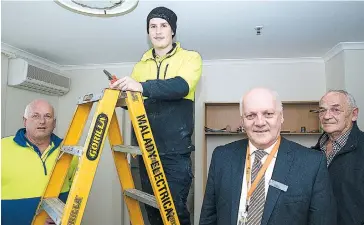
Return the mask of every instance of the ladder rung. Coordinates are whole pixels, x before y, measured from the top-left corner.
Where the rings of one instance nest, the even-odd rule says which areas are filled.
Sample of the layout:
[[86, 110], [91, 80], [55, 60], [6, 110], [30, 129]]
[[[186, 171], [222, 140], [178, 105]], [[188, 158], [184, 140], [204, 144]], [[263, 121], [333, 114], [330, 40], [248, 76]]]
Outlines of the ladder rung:
[[139, 201], [143, 203], [151, 206], [155, 208], [159, 208], [156, 201], [154, 196], [136, 189], [129, 189], [125, 190], [125, 195], [129, 197]]
[[117, 145], [113, 146], [114, 151], [122, 152], [127, 153], [139, 155], [142, 155], [140, 148], [136, 146], [120, 145]]
[[49, 198], [47, 199], [43, 199], [41, 207], [42, 207], [57, 225], [59, 225], [61, 224], [62, 218], [63, 213], [65, 204], [58, 198]]
[[88, 94], [87, 94], [81, 97], [79, 97], [79, 99], [77, 103], [78, 105], [87, 103], [92, 102], [94, 102], [100, 100], [103, 96], [103, 92], [95, 94], [92, 93]]
[[126, 92], [120, 92], [118, 102], [117, 100], [116, 107], [126, 107], [127, 105], [126, 101], [124, 100], [128, 97], [127, 96]]
[[[78, 105], [87, 103], [91, 102], [95, 102], [100, 100], [103, 96], [104, 95], [104, 91], [100, 92], [102, 93], [93, 94], [95, 93], [90, 93], [80, 97], [79, 98], [77, 103]], [[127, 96], [126, 92], [120, 92], [119, 97], [117, 102], [117, 106], [126, 106], [126, 105], [125, 101], [124, 101]]]
[[61, 149], [61, 151], [65, 152], [69, 154], [75, 155], [81, 157], [82, 155], [83, 150], [83, 146], [63, 146]]

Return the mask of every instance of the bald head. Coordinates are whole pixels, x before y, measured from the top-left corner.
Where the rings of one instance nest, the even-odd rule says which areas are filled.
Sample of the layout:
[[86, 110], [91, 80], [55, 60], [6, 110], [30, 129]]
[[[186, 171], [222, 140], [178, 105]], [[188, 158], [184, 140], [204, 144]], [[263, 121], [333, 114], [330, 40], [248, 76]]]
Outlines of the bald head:
[[23, 120], [26, 131], [26, 136], [33, 144], [42, 143], [49, 143], [51, 135], [56, 126], [56, 122], [54, 114], [54, 109], [52, 105], [48, 102], [42, 99], [37, 99], [28, 104], [25, 110]]
[[260, 87], [258, 88], [254, 88], [250, 90], [241, 98], [240, 103], [240, 115], [243, 116], [243, 112], [244, 108], [245, 105], [251, 103], [265, 101], [274, 101], [276, 108], [277, 111], [282, 112], [283, 108], [282, 103], [278, 94], [278, 93], [267, 88], [264, 88]]
[[354, 122], [357, 121], [359, 109], [357, 107], [355, 100], [353, 96], [347, 92], [343, 90], [331, 90], [322, 97], [320, 101], [320, 111], [319, 116], [320, 122], [324, 131], [329, 135], [332, 140], [336, 140], [336, 139], [349, 131], [352, 127]]
[[24, 118], [27, 119], [32, 115], [37, 108], [48, 108], [49, 113], [51, 113], [54, 119], [55, 117], [55, 112], [53, 107], [48, 101], [41, 99], [38, 99], [34, 100], [27, 105], [24, 112]]
[[249, 140], [256, 148], [261, 149], [265, 149], [274, 144], [277, 140], [280, 134], [282, 122], [283, 124], [284, 118], [283, 120], [282, 104], [277, 93], [273, 91], [266, 88], [254, 88], [242, 97], [240, 107], [241, 114], [242, 118], [241, 121]]

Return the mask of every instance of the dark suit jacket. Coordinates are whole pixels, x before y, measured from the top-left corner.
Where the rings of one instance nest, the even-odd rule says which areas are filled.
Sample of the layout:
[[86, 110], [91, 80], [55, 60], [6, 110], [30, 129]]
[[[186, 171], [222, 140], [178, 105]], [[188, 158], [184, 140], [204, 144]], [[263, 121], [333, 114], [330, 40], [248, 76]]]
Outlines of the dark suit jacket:
[[[307, 148], [295, 143], [282, 138], [272, 176], [272, 180], [277, 181], [288, 186], [286, 192], [274, 187], [269, 186], [268, 192], [264, 209], [261, 225], [336, 225], [336, 206], [326, 164], [326, 158], [323, 153]], [[216, 148], [213, 153], [208, 176], [203, 204], [200, 217], [200, 225], [237, 225], [241, 191], [244, 172], [246, 151], [248, 140], [244, 139], [222, 146]]]

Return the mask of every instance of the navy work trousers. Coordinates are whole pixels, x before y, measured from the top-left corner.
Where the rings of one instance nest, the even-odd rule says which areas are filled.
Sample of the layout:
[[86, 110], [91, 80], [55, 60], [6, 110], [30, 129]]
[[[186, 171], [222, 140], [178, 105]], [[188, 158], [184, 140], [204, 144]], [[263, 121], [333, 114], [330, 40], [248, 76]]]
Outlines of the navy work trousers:
[[[167, 180], [174, 203], [178, 216], [181, 225], [191, 225], [190, 216], [186, 203], [193, 177], [192, 169], [191, 164], [190, 153], [185, 154], [175, 154], [161, 155], [160, 158]], [[139, 164], [139, 168], [141, 183], [143, 191], [148, 193], [154, 195], [143, 161], [142, 156], [138, 157]], [[159, 210], [149, 206], [145, 205], [148, 216], [149, 221], [151, 225], [163, 225], [163, 223]]]

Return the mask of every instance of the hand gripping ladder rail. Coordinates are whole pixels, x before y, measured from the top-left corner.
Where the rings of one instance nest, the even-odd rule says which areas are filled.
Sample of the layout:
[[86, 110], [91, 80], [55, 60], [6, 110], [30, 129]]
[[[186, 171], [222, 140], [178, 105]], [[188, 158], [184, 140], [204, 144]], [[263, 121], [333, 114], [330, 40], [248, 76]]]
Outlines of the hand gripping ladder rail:
[[[32, 223], [34, 225], [44, 225], [47, 215], [57, 224], [68, 225], [80, 225], [86, 205], [91, 187], [107, 135], [110, 143], [125, 202], [127, 206], [132, 225], [140, 225], [144, 224], [139, 202], [158, 208], [165, 225], [179, 225], [179, 221], [170, 191], [145, 110], [141, 94], [137, 92], [123, 92], [106, 88], [100, 95], [89, 94], [81, 97], [71, 123], [64, 139], [60, 147], [60, 153], [51, 174], [50, 180], [42, 197]], [[154, 196], [135, 189], [127, 154], [135, 154], [142, 155], [153, 190]], [[118, 106], [127, 106], [137, 139], [140, 148], [133, 146], [124, 146], [115, 111]], [[65, 204], [58, 198], [74, 155], [79, 156], [79, 163], [77, 167], [67, 201]], [[98, 102], [84, 147], [77, 145], [81, 136], [94, 102]]]

